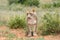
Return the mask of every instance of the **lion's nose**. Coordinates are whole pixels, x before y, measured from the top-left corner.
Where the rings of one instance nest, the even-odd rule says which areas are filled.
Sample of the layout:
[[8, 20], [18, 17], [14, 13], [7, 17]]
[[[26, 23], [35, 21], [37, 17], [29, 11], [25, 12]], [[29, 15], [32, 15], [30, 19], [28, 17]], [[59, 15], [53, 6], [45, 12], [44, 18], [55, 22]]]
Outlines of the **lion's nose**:
[[28, 19], [31, 19], [29, 16]]

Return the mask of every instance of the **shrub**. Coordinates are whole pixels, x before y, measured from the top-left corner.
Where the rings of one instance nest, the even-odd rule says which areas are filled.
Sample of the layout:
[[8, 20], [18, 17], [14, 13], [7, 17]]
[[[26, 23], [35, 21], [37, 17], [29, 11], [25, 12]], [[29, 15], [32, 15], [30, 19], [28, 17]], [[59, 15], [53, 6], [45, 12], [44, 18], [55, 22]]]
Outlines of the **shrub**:
[[8, 0], [9, 4], [16, 3], [16, 4], [19, 3], [23, 4], [26, 0]]
[[42, 19], [43, 25], [39, 28], [42, 30], [42, 34], [46, 35], [47, 34], [57, 33], [60, 32], [60, 31], [59, 27], [60, 29], [59, 23], [60, 25], [59, 16], [58, 14], [53, 14], [55, 15], [51, 14], [48, 13], [44, 15], [43, 20]]
[[18, 3], [25, 4], [23, 3], [27, 0], [19, 0]]
[[23, 16], [19, 17], [21, 16], [14, 16], [16, 17], [12, 17], [8, 22], [8, 26], [11, 28], [25, 28], [26, 26], [25, 17]]
[[37, 0], [25, 0], [27, 1], [23, 4], [30, 6], [38, 6], [39, 5], [39, 1]]
[[53, 7], [60, 7], [60, 2], [53, 2]]
[[39, 1], [37, 0], [7, 0], [9, 1], [9, 5], [13, 4], [14, 2], [15, 4], [19, 3], [30, 6], [38, 6], [39, 5]]

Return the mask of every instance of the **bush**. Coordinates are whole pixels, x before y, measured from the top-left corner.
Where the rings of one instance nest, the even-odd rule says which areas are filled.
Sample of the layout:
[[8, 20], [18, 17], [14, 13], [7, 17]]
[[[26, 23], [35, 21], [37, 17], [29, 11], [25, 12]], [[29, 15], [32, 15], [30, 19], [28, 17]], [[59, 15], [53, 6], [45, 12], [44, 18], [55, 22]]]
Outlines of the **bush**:
[[53, 2], [53, 7], [60, 7], [60, 2]]
[[55, 15], [51, 14], [48, 13], [44, 15], [43, 20], [42, 19], [43, 25], [39, 28], [42, 30], [42, 34], [45, 35], [55, 33], [59, 33], [60, 31], [59, 27], [60, 29], [59, 23], [60, 25], [59, 16], [58, 14], [53, 14]]
[[39, 1], [37, 0], [25, 0], [27, 1], [23, 4], [30, 6], [38, 6], [39, 5]]
[[39, 5], [39, 1], [37, 0], [7, 0], [9, 1], [9, 5], [13, 4], [14, 2], [15, 4], [19, 3], [30, 6], [38, 6]]
[[23, 3], [27, 1], [25, 0], [19, 0], [18, 3], [25, 4]]
[[14, 16], [16, 17], [12, 17], [8, 22], [8, 26], [11, 28], [25, 28], [26, 26], [25, 17], [23, 16], [19, 17], [21, 16]]
[[16, 3], [16, 4], [19, 3], [23, 4], [26, 0], [8, 0], [9, 4]]

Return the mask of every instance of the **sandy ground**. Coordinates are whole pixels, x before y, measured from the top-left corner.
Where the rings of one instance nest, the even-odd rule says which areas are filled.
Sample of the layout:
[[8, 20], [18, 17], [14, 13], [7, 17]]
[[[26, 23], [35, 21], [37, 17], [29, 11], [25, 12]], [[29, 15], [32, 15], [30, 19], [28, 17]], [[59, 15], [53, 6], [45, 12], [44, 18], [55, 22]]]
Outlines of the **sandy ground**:
[[[25, 36], [26, 38], [25, 33], [23, 29], [10, 29], [10, 32], [14, 34], [19, 38], [25, 38]], [[60, 40], [60, 34], [56, 34], [58, 35], [51, 35], [43, 36], [31, 37], [34, 38], [42, 38], [42, 37], [46, 40]], [[9, 28], [5, 26], [0, 26], [0, 30], [5, 30]], [[5, 37], [0, 36], [0, 40], [5, 40], [7, 38]], [[1, 34], [1, 33], [0, 32], [0, 34]]]

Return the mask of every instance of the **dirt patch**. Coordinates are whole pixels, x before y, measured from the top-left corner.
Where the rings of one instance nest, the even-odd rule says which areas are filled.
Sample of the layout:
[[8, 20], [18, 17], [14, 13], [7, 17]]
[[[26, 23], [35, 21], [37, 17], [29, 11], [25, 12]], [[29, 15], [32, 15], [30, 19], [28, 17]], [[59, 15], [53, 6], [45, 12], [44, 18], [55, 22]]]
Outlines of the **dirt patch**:
[[[9, 29], [10, 33], [11, 33], [15, 34], [17, 38], [26, 38], [25, 33], [26, 32], [22, 29]], [[44, 36], [40, 36], [34, 37], [34, 36], [30, 38], [44, 38], [46, 40], [60, 40], [60, 34], [56, 35], [52, 35]], [[2, 26], [1, 25], [0, 30], [6, 30], [8, 28], [6, 26]], [[0, 36], [0, 40], [5, 40], [6, 38], [7, 37]]]
[[0, 40], [5, 40], [7, 38], [5, 37], [0, 37]]
[[60, 40], [60, 34], [56, 35], [53, 36], [53, 35], [44, 36], [45, 40]]
[[11, 29], [11, 33], [14, 33], [18, 38], [21, 37], [25, 37], [25, 33], [23, 29]]
[[5, 26], [0, 26], [0, 30], [6, 30], [8, 28]]

